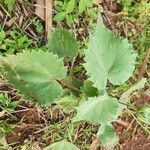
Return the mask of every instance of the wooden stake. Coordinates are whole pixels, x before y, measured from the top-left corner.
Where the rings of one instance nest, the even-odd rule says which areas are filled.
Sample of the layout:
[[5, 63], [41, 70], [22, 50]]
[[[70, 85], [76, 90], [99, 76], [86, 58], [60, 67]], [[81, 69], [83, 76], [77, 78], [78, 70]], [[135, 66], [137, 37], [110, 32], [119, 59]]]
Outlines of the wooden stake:
[[53, 0], [45, 0], [45, 25], [46, 39], [47, 40], [50, 38], [52, 29], [52, 10], [53, 6], [52, 8], [53, 2]]

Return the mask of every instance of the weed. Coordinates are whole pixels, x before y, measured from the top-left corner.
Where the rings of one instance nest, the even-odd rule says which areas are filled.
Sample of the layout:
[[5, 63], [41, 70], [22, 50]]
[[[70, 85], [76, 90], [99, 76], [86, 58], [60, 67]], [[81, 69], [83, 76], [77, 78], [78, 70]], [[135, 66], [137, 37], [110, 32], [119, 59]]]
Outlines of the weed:
[[6, 122], [7, 121], [4, 121], [0, 120], [0, 141], [4, 138], [6, 133], [8, 133], [12, 132], [11, 128], [10, 127]]
[[14, 30], [9, 32], [11, 33], [8, 35], [7, 34], [2, 28], [0, 31], [0, 50], [1, 54], [13, 54], [19, 52], [20, 52], [31, 47], [32, 45], [32, 40], [27, 37], [27, 36], [22, 34], [22, 33], [17, 32], [19, 31]]
[[[94, 19], [96, 18], [96, 16], [98, 9], [97, 10], [96, 7], [93, 7], [93, 2], [91, 0], [85, 1], [86, 0], [82, 0], [78, 3], [77, 1], [73, 0], [62, 0], [64, 1], [56, 0], [54, 6], [56, 11], [56, 15], [54, 17], [54, 21], [56, 21], [58, 23], [64, 20], [65, 20], [68, 26], [70, 27], [74, 24], [79, 24], [80, 20], [81, 17], [80, 17], [85, 10], [84, 18], [86, 18], [86, 20], [92, 24]], [[95, 8], [96, 10], [95, 12]]]
[[14, 112], [15, 107], [17, 106], [18, 102], [14, 101], [13, 103], [11, 100], [8, 96], [1, 93], [0, 94], [0, 108], [5, 112], [9, 112], [10, 114], [13, 110]]
[[[78, 52], [78, 43], [74, 38], [72, 34], [66, 30], [58, 29], [54, 31], [46, 49], [46, 51], [25, 51], [16, 55], [12, 55], [1, 58], [1, 65], [2, 75], [17, 89], [23, 94], [25, 99], [31, 100], [47, 107], [54, 103], [63, 110], [66, 114], [73, 112], [76, 107], [77, 115], [72, 121], [55, 123], [45, 129], [45, 132], [43, 136], [44, 139], [52, 135], [55, 142], [49, 146], [44, 150], [51, 149], [66, 149], [79, 150], [76, 146], [72, 144], [73, 125], [82, 121], [86, 121], [98, 126], [101, 125], [97, 133], [97, 136], [100, 140], [102, 145], [113, 148], [117, 144], [119, 139], [112, 125], [112, 123], [116, 121], [121, 114], [123, 109], [128, 109], [132, 114], [131, 107], [127, 104], [129, 95], [134, 91], [144, 87], [146, 81], [144, 78], [138, 83], [130, 88], [131, 83], [126, 82], [133, 74], [136, 62], [136, 55], [131, 45], [127, 39], [123, 39], [112, 33], [103, 25], [102, 21], [99, 21], [94, 33], [90, 37], [89, 42], [87, 47], [87, 39], [85, 38], [84, 44], [86, 44], [87, 49], [84, 53], [84, 67], [87, 73], [87, 80], [78, 86], [66, 80], [67, 75], [71, 76], [72, 79], [75, 79], [73, 72], [67, 68], [73, 68], [73, 65], [66, 67], [65, 63], [73, 62]], [[93, 8], [90, 0], [86, 3], [82, 0], [79, 3], [74, 0], [65, 0], [61, 1], [57, 0], [55, 3], [56, 14], [54, 20], [58, 23], [65, 21], [70, 28], [73, 24], [80, 25], [80, 16], [85, 16], [91, 29], [95, 26], [94, 21], [97, 8]], [[144, 6], [150, 8], [148, 3], [143, 1], [139, 4], [134, 4], [135, 8], [131, 8], [133, 4], [130, 0], [126, 1], [122, 0], [124, 6], [124, 11], [128, 12], [124, 20], [136, 21], [144, 26], [141, 28], [146, 28], [145, 31], [140, 29], [140, 33], [133, 31], [127, 32], [127, 36], [138, 49], [146, 49], [149, 42], [149, 28], [147, 20], [148, 17], [147, 12], [149, 10], [144, 10]], [[149, 124], [149, 105], [140, 109], [136, 112], [139, 119], [146, 124]], [[35, 20], [34, 24], [38, 33], [42, 32], [42, 28], [39, 21]], [[2, 98], [2, 109], [6, 109], [11, 106], [6, 102], [5, 98]], [[1, 34], [2, 43], [6, 43], [3, 41], [6, 37], [4, 30]], [[72, 71], [84, 70], [83, 67], [78, 66]], [[80, 28], [78, 33], [82, 33], [85, 28]], [[86, 129], [86, 135], [90, 134], [91, 130]], [[143, 52], [138, 56], [143, 58]], [[113, 90], [107, 87], [111, 84]], [[73, 94], [72, 89], [76, 91]], [[135, 118], [135, 111], [133, 114]], [[56, 129], [60, 131], [55, 132]], [[142, 10], [144, 13], [140, 13]]]
[[[81, 102], [75, 102], [78, 101], [74, 96], [69, 97], [67, 96], [62, 98], [60, 102], [55, 101], [61, 98], [63, 93], [63, 87], [66, 87], [70, 89], [74, 89], [78, 91], [74, 85], [70, 85], [65, 79], [67, 73], [67, 69], [64, 65], [62, 57], [65, 56], [69, 56], [71, 60], [75, 57], [78, 50], [77, 42], [68, 31], [62, 32], [62, 30], [57, 30], [53, 34], [49, 44], [50, 49], [45, 52], [40, 50], [38, 51], [25, 51], [19, 54], [6, 57], [3, 57], [1, 63], [2, 73], [9, 81], [16, 88], [22, 92], [26, 98], [31, 99], [43, 105], [48, 106], [53, 103], [57, 103], [66, 113], [73, 111], [73, 107], [77, 107], [78, 104], [79, 106], [77, 109], [77, 116], [72, 120], [75, 122], [84, 120], [97, 125], [101, 124], [101, 125], [97, 134], [101, 141], [101, 144], [105, 146], [113, 146], [118, 143], [118, 137], [112, 125], [112, 124], [118, 117], [122, 111], [125, 107], [122, 103], [127, 103], [127, 98], [131, 92], [144, 86], [145, 82], [145, 79], [141, 80], [138, 84], [132, 87], [121, 95], [120, 98], [112, 97], [110, 93], [107, 92], [107, 84], [108, 80], [112, 85], [120, 85], [124, 83], [131, 77], [135, 68], [136, 59], [136, 55], [133, 51], [133, 49], [126, 39], [122, 39], [108, 30], [101, 21], [98, 21], [94, 34], [90, 38], [89, 42], [88, 47], [85, 53], [85, 62], [84, 66], [87, 72], [88, 80], [92, 81], [92, 83], [83, 86], [84, 92], [88, 98]], [[62, 141], [49, 146], [55, 148], [63, 147], [65, 145], [67, 148], [78, 149], [78, 148], [71, 144], [62, 140]], [[87, 92], [91, 92], [89, 88], [93, 90], [92, 93], [87, 94]], [[70, 49], [70, 40], [71, 42], [73, 48]], [[71, 99], [68, 107], [69, 98]], [[60, 37], [66, 37], [64, 38], [58, 38]], [[53, 51], [57, 48], [57, 51]], [[101, 49], [99, 46], [100, 43]], [[66, 136], [66, 132], [64, 135]], [[70, 135], [67, 136], [71, 137]], [[68, 140], [72, 141], [71, 139]]]
[[41, 22], [38, 18], [34, 18], [33, 20], [33, 24], [37, 32], [38, 34], [39, 32], [39, 34], [44, 32], [44, 28]]
[[130, 0], [128, 1], [130, 2], [124, 1], [123, 4], [126, 9], [123, 10], [126, 15], [123, 19], [124, 24], [125, 23], [129, 21], [136, 25], [139, 29], [138, 30], [133, 28], [133, 30], [127, 30], [127, 35], [126, 35], [131, 41], [138, 50], [142, 50], [148, 48], [150, 40], [150, 34], [149, 30], [150, 30], [149, 24], [150, 4], [147, 0], [146, 1], [142, 1], [135, 3], [131, 4]]
[[2, 0], [2, 1], [6, 6], [9, 12], [11, 12], [13, 10], [15, 2], [15, 0]]

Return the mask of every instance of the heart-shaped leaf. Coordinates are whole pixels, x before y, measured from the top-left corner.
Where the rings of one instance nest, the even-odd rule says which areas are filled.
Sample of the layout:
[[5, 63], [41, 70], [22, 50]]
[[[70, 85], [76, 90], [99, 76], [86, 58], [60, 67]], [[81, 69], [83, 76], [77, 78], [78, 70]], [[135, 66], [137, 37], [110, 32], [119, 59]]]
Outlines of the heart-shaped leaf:
[[48, 52], [38, 51], [39, 52], [35, 51], [28, 52], [30, 51], [24, 51], [23, 53], [19, 53], [16, 55], [10, 55], [6, 57], [2, 58], [1, 62], [3, 71], [2, 74], [8, 79], [11, 84], [28, 98], [36, 101], [42, 104], [50, 104], [61, 95], [62, 91], [62, 87], [58, 81], [62, 79], [66, 76], [66, 68], [64, 67], [63, 60], [58, 58], [58, 56]]
[[108, 30], [101, 21], [98, 21], [97, 26], [95, 32], [91, 37], [89, 42], [88, 49], [85, 54], [86, 55], [85, 60], [86, 63], [85, 66], [87, 73], [90, 77], [90, 79], [98, 89], [105, 89], [107, 81], [108, 79], [112, 84], [116, 85], [119, 85], [125, 82], [131, 76], [133, 71], [135, 67], [135, 63], [136, 55], [134, 54], [132, 46], [130, 45], [126, 39], [123, 39], [116, 35], [115, 35]]

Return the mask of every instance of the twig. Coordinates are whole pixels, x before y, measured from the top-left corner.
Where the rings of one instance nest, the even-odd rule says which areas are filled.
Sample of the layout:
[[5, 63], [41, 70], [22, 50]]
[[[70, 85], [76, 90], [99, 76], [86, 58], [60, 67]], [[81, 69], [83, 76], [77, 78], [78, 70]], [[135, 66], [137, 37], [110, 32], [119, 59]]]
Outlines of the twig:
[[16, 27], [20, 30], [21, 33], [25, 33], [26, 34], [36, 41], [38, 40], [31, 35], [25, 31], [22, 30], [16, 22], [11, 16], [5, 8], [0, 4], [0, 6], [2, 9], [6, 14], [12, 21]]
[[99, 148], [100, 144], [99, 139], [97, 138], [93, 140], [91, 146], [90, 145], [90, 150], [97, 150]]
[[143, 129], [143, 130], [149, 134], [150, 134], [150, 131], [143, 126], [143, 125], [133, 113], [129, 110], [128, 109], [129, 112], [132, 116]]
[[135, 121], [134, 117], [131, 122], [128, 127], [127, 126], [126, 133], [130, 128], [131, 130], [132, 126]]
[[115, 121], [116, 123], [121, 125], [126, 128], [129, 128], [127, 127], [131, 124], [128, 122], [124, 121], [120, 119], [119, 119]]
[[145, 57], [141, 67], [139, 75], [137, 81], [140, 81], [143, 77], [146, 71], [148, 62], [150, 58], [150, 47], [147, 51], [147, 55]]

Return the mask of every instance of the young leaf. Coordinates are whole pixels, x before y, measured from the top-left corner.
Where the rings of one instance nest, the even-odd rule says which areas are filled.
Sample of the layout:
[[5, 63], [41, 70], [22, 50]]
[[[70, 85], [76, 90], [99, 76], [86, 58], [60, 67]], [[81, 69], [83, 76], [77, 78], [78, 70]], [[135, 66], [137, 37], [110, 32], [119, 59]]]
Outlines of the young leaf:
[[66, 16], [66, 22], [68, 25], [69, 26], [73, 23], [73, 19], [72, 15], [68, 14]]
[[58, 14], [54, 16], [54, 21], [59, 22], [63, 20], [65, 18], [66, 14], [65, 12], [60, 12], [62, 13], [58, 13]]
[[6, 5], [9, 11], [12, 11], [15, 3], [15, 0], [5, 0], [4, 2]]
[[82, 105], [77, 108], [77, 119], [80, 120], [84, 120], [92, 122], [90, 123], [106, 124], [112, 122], [117, 119], [118, 116], [120, 112], [119, 110], [120, 105], [117, 100], [116, 98], [110, 97], [106, 96], [108, 97], [100, 96], [102, 97], [97, 97], [89, 98], [88, 101], [84, 102]]
[[75, 107], [79, 106], [78, 105], [78, 101], [79, 102], [77, 98], [75, 96], [71, 95], [70, 96], [66, 96], [57, 101], [56, 102], [57, 105], [61, 108], [62, 108], [65, 113], [69, 113], [73, 111], [74, 111]]
[[16, 55], [10, 55], [1, 59], [2, 68], [3, 70], [2, 74], [5, 76], [14, 87], [24, 94], [27, 98], [35, 100], [40, 103], [43, 104], [50, 104], [61, 95], [62, 91], [62, 88], [58, 81], [59, 80], [63, 79], [66, 75], [66, 68], [64, 67], [63, 60], [58, 58], [58, 56], [48, 52], [38, 51], [39, 52], [35, 51], [28, 52], [30, 51], [24, 51], [23, 53], [19, 53]]
[[3, 29], [2, 31], [1, 29], [0, 34], [0, 42], [4, 40], [6, 36], [6, 34]]
[[79, 5], [79, 13], [82, 13], [85, 9], [87, 7], [92, 3], [92, 0], [80, 0]]
[[66, 8], [66, 12], [67, 14], [72, 12], [74, 10], [75, 4], [75, 0], [70, 0], [67, 4]]
[[142, 107], [138, 110], [138, 111], [137, 115], [140, 120], [145, 123], [150, 125], [150, 105], [146, 105]]
[[52, 37], [49, 41], [47, 46], [49, 50], [50, 51], [51, 51], [56, 54], [58, 54], [59, 57], [62, 57], [67, 56], [71, 58], [75, 57], [78, 51], [78, 46], [77, 42], [73, 36], [69, 31], [62, 29], [57, 29], [53, 32]]
[[119, 139], [119, 138], [116, 133], [113, 127], [111, 126], [113, 125], [101, 125], [97, 134], [100, 139], [100, 141], [103, 146], [108, 146], [106, 147], [110, 146], [108, 147], [114, 146], [118, 143]]
[[86, 55], [85, 60], [86, 63], [85, 66], [87, 73], [90, 77], [90, 80], [94, 82], [94, 86], [98, 88], [99, 89], [105, 89], [107, 81], [108, 79], [112, 84], [117, 85], [119, 85], [125, 82], [131, 76], [133, 71], [135, 67], [135, 62], [136, 56], [133, 52], [133, 49], [126, 39], [121, 39], [119, 36], [115, 35], [108, 30], [101, 21], [98, 21], [96, 29], [94, 35], [91, 36], [90, 41], [88, 47], [88, 49], [85, 54]]
[[87, 80], [84, 82], [83, 88], [83, 92], [87, 97], [91, 97], [98, 96], [98, 92], [97, 88], [93, 87], [93, 83], [91, 81]]
[[43, 149], [46, 150], [81, 150], [73, 144], [69, 142], [66, 141], [66, 140], [62, 140], [64, 141], [57, 142]]

